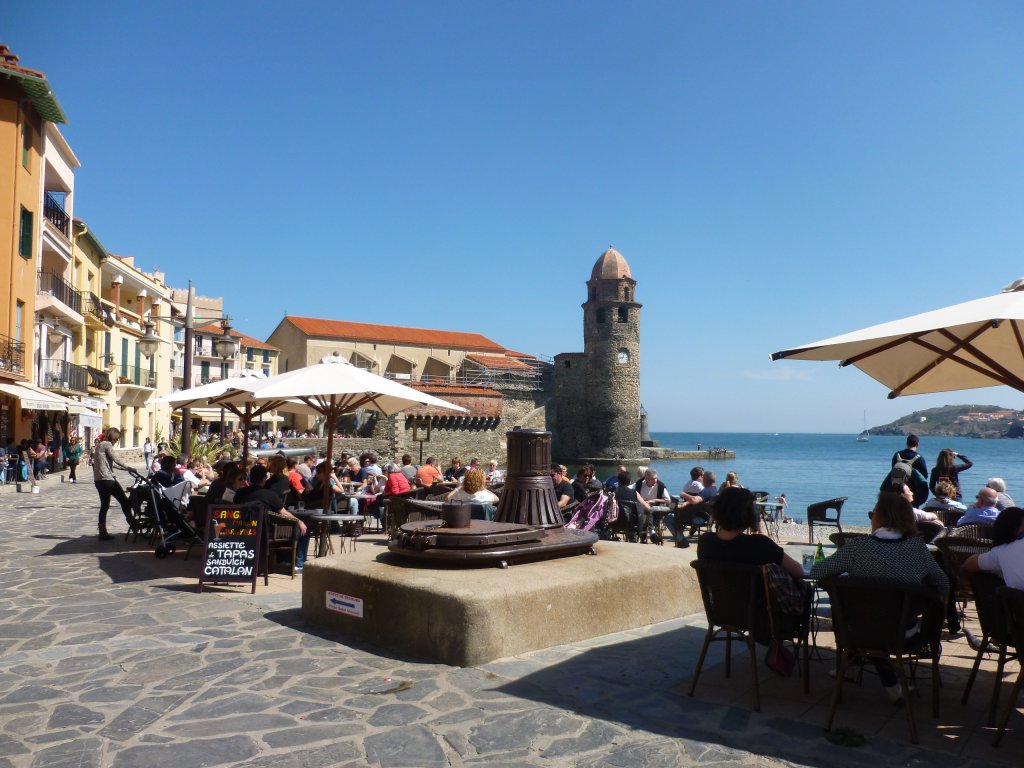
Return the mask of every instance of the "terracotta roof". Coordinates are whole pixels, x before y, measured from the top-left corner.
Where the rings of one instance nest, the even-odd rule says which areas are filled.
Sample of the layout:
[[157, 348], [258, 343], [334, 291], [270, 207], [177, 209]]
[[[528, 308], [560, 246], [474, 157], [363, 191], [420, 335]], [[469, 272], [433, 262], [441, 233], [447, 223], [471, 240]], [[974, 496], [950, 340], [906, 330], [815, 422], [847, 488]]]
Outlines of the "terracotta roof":
[[[238, 339], [243, 347], [250, 347], [275, 351], [281, 351], [276, 347], [232, 329], [231, 336]], [[215, 323], [211, 323], [200, 327], [195, 328], [194, 332], [214, 335], [219, 336], [223, 333], [220, 325]]]
[[599, 258], [595, 264], [592, 271], [591, 279], [617, 279], [624, 278], [631, 279], [631, 273], [628, 264], [622, 255], [618, 251], [610, 246]]
[[319, 337], [433, 347], [440, 347], [493, 352], [504, 352], [504, 347], [479, 334], [374, 324], [290, 316], [286, 316], [286, 319], [307, 335]]
[[534, 368], [526, 364], [515, 358], [492, 355], [474, 354], [467, 354], [466, 359], [488, 368], [495, 369], [511, 369], [532, 372]]
[[0, 45], [0, 75], [15, 79], [21, 89], [32, 103], [36, 110], [44, 119], [54, 123], [66, 123], [67, 119], [50, 86], [45, 74], [39, 71], [20, 66], [18, 56], [12, 53], [6, 45]]
[[530, 354], [507, 349], [505, 351], [505, 355], [509, 357], [513, 357], [520, 358], [526, 360], [540, 360], [536, 356]]
[[[446, 399], [450, 396], [458, 396], [501, 397], [502, 393], [497, 390], [481, 387], [469, 387], [447, 386], [432, 384], [425, 384], [418, 382], [406, 382], [407, 385], [419, 391], [422, 391]], [[447, 414], [454, 415], [451, 411], [446, 411]]]

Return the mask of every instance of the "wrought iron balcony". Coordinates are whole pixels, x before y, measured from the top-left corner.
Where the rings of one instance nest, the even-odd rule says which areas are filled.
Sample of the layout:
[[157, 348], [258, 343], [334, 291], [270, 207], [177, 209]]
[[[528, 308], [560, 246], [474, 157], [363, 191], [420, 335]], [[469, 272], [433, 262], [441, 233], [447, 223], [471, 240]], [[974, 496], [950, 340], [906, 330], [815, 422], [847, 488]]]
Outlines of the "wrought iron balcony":
[[47, 192], [44, 199], [44, 217], [66, 237], [70, 238], [70, 218], [66, 212], [61, 201], [51, 193]]
[[86, 368], [64, 360], [54, 359], [43, 359], [42, 382], [44, 388], [63, 391], [87, 392], [89, 375]]
[[7, 336], [0, 334], [0, 370], [16, 373], [20, 373], [24, 367], [25, 348], [23, 342], [19, 341]]
[[111, 390], [113, 385], [107, 372], [90, 366], [87, 368], [89, 380], [88, 385], [90, 389], [94, 389], [106, 392]]
[[49, 295], [66, 305], [77, 313], [81, 313], [82, 306], [81, 295], [61, 276], [55, 273], [41, 270], [38, 274], [38, 282], [37, 293]]
[[152, 388], [156, 388], [157, 378], [157, 374], [141, 367], [123, 365], [116, 368], [117, 380], [117, 385], [128, 385]]

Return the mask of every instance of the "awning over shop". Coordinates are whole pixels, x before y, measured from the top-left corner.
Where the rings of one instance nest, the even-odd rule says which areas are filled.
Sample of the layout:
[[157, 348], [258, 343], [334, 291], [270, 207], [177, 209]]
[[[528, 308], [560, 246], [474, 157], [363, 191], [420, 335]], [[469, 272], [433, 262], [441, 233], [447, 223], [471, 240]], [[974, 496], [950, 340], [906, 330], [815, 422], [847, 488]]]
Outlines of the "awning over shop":
[[103, 420], [101, 415], [92, 411], [78, 415], [80, 429], [81, 428], [103, 429]]
[[21, 408], [31, 410], [58, 411], [67, 411], [70, 405], [77, 405], [72, 401], [60, 395], [41, 389], [26, 383], [0, 382], [0, 392], [19, 399]]

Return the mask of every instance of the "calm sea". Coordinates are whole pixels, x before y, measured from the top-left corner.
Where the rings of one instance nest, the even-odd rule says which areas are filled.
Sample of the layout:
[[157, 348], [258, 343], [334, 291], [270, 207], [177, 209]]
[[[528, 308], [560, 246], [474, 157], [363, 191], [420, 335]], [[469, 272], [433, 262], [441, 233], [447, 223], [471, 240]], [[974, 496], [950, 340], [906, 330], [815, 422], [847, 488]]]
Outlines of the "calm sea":
[[[684, 433], [655, 433], [651, 436], [665, 448], [693, 451], [699, 441], [703, 448], [720, 447], [736, 451], [736, 458], [727, 460], [703, 460], [699, 463], [707, 469], [714, 469], [720, 482], [728, 471], [737, 471], [741, 484], [752, 490], [767, 490], [773, 497], [786, 492], [792, 517], [803, 518], [807, 504], [835, 497], [847, 496], [842, 518], [853, 524], [866, 525], [881, 482], [890, 468], [892, 453], [906, 446], [904, 437], [871, 437], [867, 443], [856, 442], [855, 435], [817, 434]], [[1018, 440], [966, 439], [923, 436], [921, 449], [930, 471], [940, 450], [948, 447], [971, 458], [975, 466], [960, 475], [966, 504], [972, 503], [975, 493], [990, 477], [1001, 476], [1008, 484], [1008, 494], [1024, 505], [1024, 442]], [[678, 493], [689, 478], [689, 470], [697, 461], [654, 461], [653, 466], [674, 495]]]

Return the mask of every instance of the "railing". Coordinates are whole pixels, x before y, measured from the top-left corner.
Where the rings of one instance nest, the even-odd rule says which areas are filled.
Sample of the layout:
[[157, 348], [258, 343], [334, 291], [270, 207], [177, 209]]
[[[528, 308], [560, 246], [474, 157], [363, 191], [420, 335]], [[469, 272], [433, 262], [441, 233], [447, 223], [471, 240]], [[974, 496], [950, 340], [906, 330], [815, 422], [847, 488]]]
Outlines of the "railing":
[[426, 375], [414, 380], [409, 374], [398, 374], [388, 371], [383, 374], [385, 378], [408, 382], [412, 381], [439, 387], [481, 387], [502, 390], [542, 390], [542, 379], [539, 371], [519, 371], [513, 372], [495, 369], [457, 375], [453, 377]]
[[43, 359], [42, 364], [43, 386], [48, 389], [83, 392], [87, 392], [89, 376], [87, 368], [59, 359]]
[[210, 384], [214, 382], [221, 381], [223, 377], [219, 375], [214, 375], [200, 376], [200, 385]]
[[141, 367], [131, 366], [120, 366], [116, 369], [117, 375], [117, 384], [122, 385], [131, 385], [144, 387], [155, 388], [157, 380], [157, 374]]
[[21, 372], [24, 366], [24, 362], [25, 350], [23, 342], [19, 341], [7, 336], [0, 334], [0, 370], [8, 371], [13, 373], [17, 373]]
[[44, 217], [66, 237], [70, 238], [70, 218], [66, 212], [61, 202], [52, 193], [46, 192], [44, 200]]
[[109, 376], [107, 372], [91, 367], [87, 367], [89, 379], [88, 388], [104, 391], [110, 391], [113, 387]]
[[61, 276], [55, 273], [47, 271], [38, 272], [37, 292], [41, 294], [48, 294], [72, 309], [77, 313], [81, 313], [82, 306], [81, 295]]

